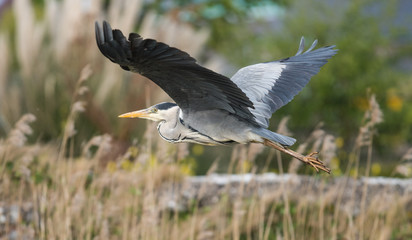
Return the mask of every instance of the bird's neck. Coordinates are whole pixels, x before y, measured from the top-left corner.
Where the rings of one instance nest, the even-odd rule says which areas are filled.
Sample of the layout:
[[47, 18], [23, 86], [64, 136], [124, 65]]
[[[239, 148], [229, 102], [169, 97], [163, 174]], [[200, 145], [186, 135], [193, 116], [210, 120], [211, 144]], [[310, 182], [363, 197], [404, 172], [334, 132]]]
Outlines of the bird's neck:
[[168, 119], [160, 122], [157, 127], [160, 136], [167, 141], [171, 142], [175, 142], [179, 141], [180, 137], [181, 129], [181, 125], [179, 121], [179, 116], [180, 108], [176, 106], [172, 108], [173, 110], [170, 114], [171, 117]]

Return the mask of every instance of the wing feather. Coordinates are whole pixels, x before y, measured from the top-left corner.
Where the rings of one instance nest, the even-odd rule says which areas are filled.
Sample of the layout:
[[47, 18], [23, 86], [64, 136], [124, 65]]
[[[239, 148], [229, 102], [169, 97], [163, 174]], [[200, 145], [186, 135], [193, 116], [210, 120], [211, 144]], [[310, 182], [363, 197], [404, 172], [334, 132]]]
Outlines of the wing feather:
[[304, 38], [302, 37], [298, 50], [295, 56], [277, 61], [256, 64], [245, 67], [241, 69], [231, 78], [246, 94], [253, 103], [255, 108], [250, 110], [255, 116], [258, 123], [263, 127], [268, 127], [270, 117], [277, 110], [292, 100], [295, 95], [298, 94], [309, 81], [311, 77], [318, 73], [321, 67], [326, 64], [328, 59], [335, 55], [337, 51], [333, 46], [325, 47], [313, 50], [317, 44], [317, 40], [313, 42], [310, 48], [304, 52]]
[[229, 112], [241, 119], [257, 125], [254, 115], [249, 111], [255, 107], [243, 91], [234, 83], [228, 78], [203, 67], [197, 64], [195, 59], [185, 52], [152, 39], [144, 39], [138, 34], [132, 32], [127, 40], [120, 30], [112, 30], [110, 26], [107, 22], [103, 22], [103, 31], [97, 23], [95, 25], [97, 45], [102, 53], [113, 62], [117, 63], [124, 69], [139, 73], [151, 80], [163, 89], [179, 106], [186, 114], [190, 114], [190, 111], [197, 111], [219, 109]]

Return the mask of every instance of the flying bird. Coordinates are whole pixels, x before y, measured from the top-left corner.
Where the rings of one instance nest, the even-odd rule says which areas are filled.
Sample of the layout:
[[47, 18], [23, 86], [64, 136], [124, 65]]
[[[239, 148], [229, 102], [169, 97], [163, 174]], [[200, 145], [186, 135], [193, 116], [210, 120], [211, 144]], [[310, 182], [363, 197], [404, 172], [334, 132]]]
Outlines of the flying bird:
[[330, 169], [325, 166], [319, 159], [316, 152], [303, 155], [288, 148], [296, 142], [294, 138], [276, 133], [268, 130], [269, 120], [274, 112], [292, 100], [329, 59], [338, 51], [332, 46], [325, 47], [314, 50], [317, 40], [304, 52], [304, 38], [302, 37], [298, 51], [295, 56], [276, 61], [255, 64], [242, 68], [229, 78], [199, 65], [188, 53], [153, 39], [145, 39], [136, 33], [130, 33], [127, 39], [119, 29], [113, 29], [105, 20], [102, 29], [96, 21], [95, 26], [96, 41], [101, 53], [113, 62], [119, 64], [122, 69], [138, 73], [146, 77], [158, 85], [173, 99], [175, 103], [167, 102], [157, 104], [146, 109], [123, 114], [118, 117], [125, 118], [143, 118], [158, 122], [157, 130], [163, 139], [172, 143], [188, 142], [207, 145], [245, 144], [250, 142], [259, 143], [272, 147], [314, 167], [317, 171], [321, 170], [330, 173]]

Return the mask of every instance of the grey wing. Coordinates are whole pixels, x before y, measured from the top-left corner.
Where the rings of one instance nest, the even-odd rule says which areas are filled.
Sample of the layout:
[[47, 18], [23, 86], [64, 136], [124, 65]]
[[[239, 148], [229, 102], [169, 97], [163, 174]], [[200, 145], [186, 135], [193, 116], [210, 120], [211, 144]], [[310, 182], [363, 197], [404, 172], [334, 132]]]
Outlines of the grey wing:
[[197, 64], [195, 59], [185, 52], [152, 39], [144, 39], [139, 35], [132, 32], [127, 40], [120, 30], [112, 30], [110, 26], [107, 22], [103, 22], [103, 31], [96, 22], [95, 27], [97, 44], [101, 52], [113, 62], [118, 64], [125, 70], [136, 72], [150, 79], [164, 90], [179, 106], [184, 112], [220, 109], [233, 114], [237, 117], [256, 125], [255, 117], [249, 110], [254, 108], [252, 103], [241, 89], [228, 78]]
[[291, 101], [296, 94], [298, 94], [309, 81], [311, 77], [318, 73], [321, 67], [328, 62], [326, 61], [337, 53], [337, 49], [332, 46], [325, 47], [313, 50], [317, 43], [316, 40], [306, 52], [302, 53], [304, 49], [304, 38], [302, 37], [298, 51], [296, 55], [282, 60], [252, 65], [240, 69], [231, 79], [238, 87], [244, 91], [249, 99], [253, 102], [254, 108], [249, 108], [259, 125], [263, 127], [268, 127], [270, 118], [275, 111]]

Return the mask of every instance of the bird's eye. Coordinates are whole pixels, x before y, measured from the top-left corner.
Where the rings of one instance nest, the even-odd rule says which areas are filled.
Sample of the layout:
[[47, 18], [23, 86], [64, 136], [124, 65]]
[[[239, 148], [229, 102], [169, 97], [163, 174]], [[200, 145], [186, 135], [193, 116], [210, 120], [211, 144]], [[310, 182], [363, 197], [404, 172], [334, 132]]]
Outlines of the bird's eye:
[[153, 108], [152, 111], [153, 113], [157, 113], [158, 109], [157, 108]]

